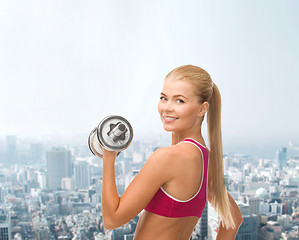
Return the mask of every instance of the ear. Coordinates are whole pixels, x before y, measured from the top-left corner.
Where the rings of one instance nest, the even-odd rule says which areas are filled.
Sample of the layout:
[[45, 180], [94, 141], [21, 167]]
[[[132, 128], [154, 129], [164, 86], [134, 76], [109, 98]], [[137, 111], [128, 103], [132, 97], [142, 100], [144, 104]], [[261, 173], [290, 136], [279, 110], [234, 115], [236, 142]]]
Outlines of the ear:
[[209, 106], [209, 103], [208, 102], [204, 102], [200, 107], [198, 115], [199, 117], [203, 117], [208, 110]]

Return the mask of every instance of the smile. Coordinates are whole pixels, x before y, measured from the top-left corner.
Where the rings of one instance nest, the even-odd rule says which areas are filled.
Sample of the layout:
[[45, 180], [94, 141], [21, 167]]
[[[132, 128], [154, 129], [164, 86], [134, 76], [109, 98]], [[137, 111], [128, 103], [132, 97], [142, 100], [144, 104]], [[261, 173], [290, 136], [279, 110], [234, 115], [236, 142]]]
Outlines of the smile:
[[166, 123], [167, 122], [171, 122], [177, 119], [178, 119], [178, 118], [167, 116], [162, 115]]

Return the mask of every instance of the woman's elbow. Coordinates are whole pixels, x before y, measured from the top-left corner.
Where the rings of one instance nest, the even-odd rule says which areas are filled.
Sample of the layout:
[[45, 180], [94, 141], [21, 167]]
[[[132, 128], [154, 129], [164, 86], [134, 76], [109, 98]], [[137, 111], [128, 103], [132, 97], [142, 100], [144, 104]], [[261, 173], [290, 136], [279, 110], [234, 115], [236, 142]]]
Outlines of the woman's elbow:
[[237, 224], [239, 228], [242, 224], [243, 222], [243, 217], [239, 218]]
[[113, 219], [111, 219], [103, 217], [103, 224], [105, 229], [109, 230], [113, 230], [119, 227]]
[[108, 230], [113, 230], [117, 228], [118, 227], [116, 227], [112, 224], [113, 225], [107, 224], [104, 222], [104, 228]]
[[109, 222], [104, 220], [103, 223], [105, 229], [109, 230], [113, 230], [119, 227], [112, 222]]
[[238, 228], [242, 225], [243, 221], [243, 217], [241, 212], [239, 208], [235, 202], [232, 206], [231, 211], [233, 218], [235, 226]]
[[234, 221], [235, 227], [239, 228], [242, 224], [243, 222], [243, 218], [241, 214], [241, 213], [236, 217], [235, 216]]

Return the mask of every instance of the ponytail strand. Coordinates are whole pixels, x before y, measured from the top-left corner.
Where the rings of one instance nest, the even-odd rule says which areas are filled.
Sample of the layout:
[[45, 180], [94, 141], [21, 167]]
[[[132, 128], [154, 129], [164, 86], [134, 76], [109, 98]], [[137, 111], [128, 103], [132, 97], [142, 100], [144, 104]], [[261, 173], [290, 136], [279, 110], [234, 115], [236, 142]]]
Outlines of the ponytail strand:
[[223, 162], [222, 136], [221, 129], [221, 98], [219, 90], [215, 83], [211, 83], [213, 84], [212, 91], [212, 95], [209, 101], [209, 109], [207, 113], [207, 124], [209, 140], [210, 148], [209, 168], [208, 173], [208, 190], [212, 197], [210, 201], [212, 205], [221, 217], [222, 223], [226, 228], [235, 228], [235, 224], [230, 210], [230, 204], [228, 194], [226, 190], [225, 184]]

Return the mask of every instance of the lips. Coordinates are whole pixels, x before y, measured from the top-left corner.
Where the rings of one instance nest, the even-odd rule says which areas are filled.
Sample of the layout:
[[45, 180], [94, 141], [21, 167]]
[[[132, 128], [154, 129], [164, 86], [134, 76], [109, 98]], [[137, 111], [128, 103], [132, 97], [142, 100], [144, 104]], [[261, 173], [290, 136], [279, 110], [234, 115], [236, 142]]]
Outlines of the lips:
[[168, 123], [172, 122], [178, 119], [179, 118], [177, 118], [170, 116], [166, 116], [162, 115], [165, 122]]

